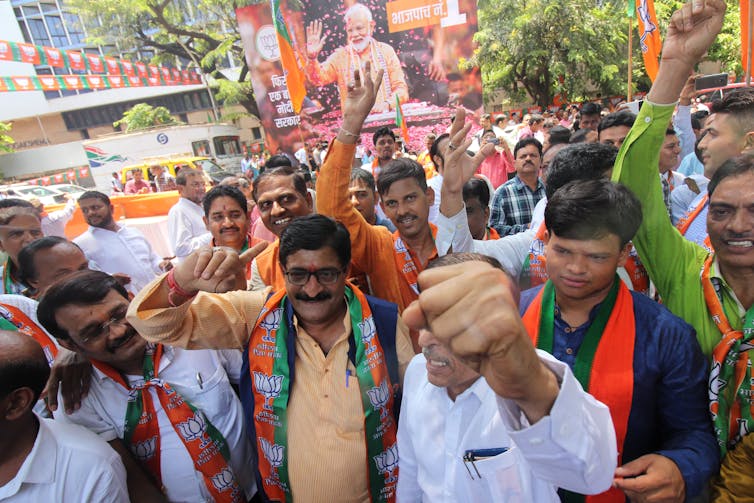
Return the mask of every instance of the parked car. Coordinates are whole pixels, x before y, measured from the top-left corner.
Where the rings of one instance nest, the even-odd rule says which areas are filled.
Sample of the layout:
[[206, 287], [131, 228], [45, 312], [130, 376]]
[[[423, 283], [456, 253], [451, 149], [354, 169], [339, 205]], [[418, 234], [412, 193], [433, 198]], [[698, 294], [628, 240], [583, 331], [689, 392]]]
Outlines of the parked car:
[[213, 185], [217, 184], [225, 178], [235, 176], [231, 173], [222, 169], [220, 166], [210, 159], [205, 157], [172, 157], [170, 158], [150, 158], [144, 159], [141, 163], [127, 166], [121, 169], [121, 181], [124, 185], [130, 177], [129, 174], [133, 169], [140, 169], [144, 175], [144, 179], [152, 183], [153, 177], [149, 171], [149, 167], [158, 164], [166, 168], [169, 174], [175, 177], [180, 170], [187, 167], [200, 170], [206, 175], [205, 179], [209, 185]]
[[34, 199], [38, 199], [42, 204], [47, 205], [61, 203], [65, 203], [66, 199], [64, 193], [44, 186], [28, 185], [12, 185], [4, 188], [2, 191], [6, 197], [10, 198], [17, 197], [28, 201]]
[[52, 190], [55, 190], [64, 194], [69, 194], [76, 199], [83, 193], [87, 191], [93, 189], [89, 189], [73, 184], [55, 184], [47, 187]]

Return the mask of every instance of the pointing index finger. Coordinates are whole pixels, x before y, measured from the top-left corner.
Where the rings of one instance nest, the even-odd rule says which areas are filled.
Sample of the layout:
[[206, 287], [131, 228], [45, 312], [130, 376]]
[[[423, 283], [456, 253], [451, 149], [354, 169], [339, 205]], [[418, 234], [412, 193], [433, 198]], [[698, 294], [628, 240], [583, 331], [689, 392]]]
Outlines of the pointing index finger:
[[239, 258], [242, 264], [245, 265], [249, 263], [257, 256], [267, 247], [269, 243], [264, 241], [255, 245], [249, 249], [240, 254]]

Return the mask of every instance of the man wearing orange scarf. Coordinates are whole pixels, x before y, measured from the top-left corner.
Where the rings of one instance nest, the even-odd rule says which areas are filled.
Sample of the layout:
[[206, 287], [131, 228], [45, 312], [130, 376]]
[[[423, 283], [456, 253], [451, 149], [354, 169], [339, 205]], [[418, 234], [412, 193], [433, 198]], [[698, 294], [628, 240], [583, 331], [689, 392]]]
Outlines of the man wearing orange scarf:
[[535, 344], [569, 365], [584, 388], [609, 407], [615, 428], [620, 458], [613, 489], [586, 501], [612, 502], [639, 501], [654, 493], [678, 502], [698, 494], [718, 468], [718, 455], [709, 417], [706, 412], [706, 382], [707, 364], [690, 326], [647, 297], [628, 290], [615, 271], [627, 260], [630, 240], [641, 222], [641, 208], [637, 198], [625, 188], [602, 179], [572, 181], [556, 192], [548, 202], [545, 212], [545, 251], [548, 280], [544, 285], [522, 293], [521, 310], [525, 326]]
[[80, 271], [50, 286], [40, 301], [38, 312], [42, 326], [64, 347], [88, 359], [94, 367], [89, 394], [81, 403], [81, 407], [70, 415], [59, 410], [55, 414], [56, 420], [73, 422], [94, 431], [120, 454], [128, 474], [129, 495], [133, 501], [163, 501], [240, 503], [249, 501], [256, 493], [254, 458], [246, 432], [242, 407], [229, 381], [239, 379], [241, 372], [241, 351], [187, 351], [158, 344], [149, 345], [125, 319], [129, 303], [126, 291], [113, 277], [98, 271]]

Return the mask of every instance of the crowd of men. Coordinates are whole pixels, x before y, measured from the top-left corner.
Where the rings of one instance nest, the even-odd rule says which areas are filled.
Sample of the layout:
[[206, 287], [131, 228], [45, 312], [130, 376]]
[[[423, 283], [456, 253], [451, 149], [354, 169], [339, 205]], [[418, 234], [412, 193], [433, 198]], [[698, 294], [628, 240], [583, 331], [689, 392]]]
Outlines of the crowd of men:
[[[180, 198], [167, 217], [175, 257], [159, 257], [141, 232], [116, 222], [109, 197], [93, 190], [77, 200], [89, 228], [73, 241], [44, 233], [39, 209], [6, 199], [0, 209], [0, 248], [6, 253], [0, 307], [0, 501], [350, 502], [749, 501], [754, 493], [750, 342], [754, 334], [754, 155], [754, 90], [745, 87], [714, 103], [703, 127], [690, 120], [691, 72], [719, 33], [726, 8], [722, 0], [690, 2], [674, 13], [666, 33], [659, 73], [638, 115], [625, 111], [604, 115], [586, 106], [579, 120], [584, 141], [571, 144], [572, 132], [544, 131], [537, 116], [521, 132], [511, 152], [486, 117], [475, 136], [461, 108], [445, 134], [429, 138], [422, 162], [395, 154], [395, 135], [387, 128], [374, 132], [375, 160], [354, 168], [361, 128], [379, 96], [383, 70], [357, 69], [343, 99], [343, 122], [322, 163], [315, 189], [286, 156], [272, 156], [250, 184], [246, 177], [228, 179], [207, 191], [200, 172], [184, 168], [174, 180]], [[678, 175], [681, 156], [691, 171]], [[489, 174], [504, 170], [493, 184]]]

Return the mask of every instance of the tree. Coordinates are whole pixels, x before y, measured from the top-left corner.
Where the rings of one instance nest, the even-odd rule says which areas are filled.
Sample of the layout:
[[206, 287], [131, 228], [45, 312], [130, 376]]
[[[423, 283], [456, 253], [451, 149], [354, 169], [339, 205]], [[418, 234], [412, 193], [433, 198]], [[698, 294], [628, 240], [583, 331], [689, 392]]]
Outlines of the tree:
[[479, 30], [474, 39], [479, 45], [472, 62], [480, 65], [486, 83], [493, 89], [504, 89], [515, 99], [525, 99], [526, 93], [540, 106], [551, 105], [556, 94], [563, 93], [571, 100], [586, 96], [618, 94], [625, 79], [625, 57], [627, 45], [627, 26], [625, 8], [619, 9], [609, 4], [598, 5], [594, 0], [570, 0], [566, 2], [554, 2], [550, 0], [479, 0]]
[[14, 139], [6, 133], [9, 133], [12, 127], [11, 123], [0, 122], [0, 152], [13, 152], [12, 144], [15, 143]]
[[[235, 17], [235, 7], [259, 2], [259, 0], [125, 0], [70, 0], [70, 4], [85, 24], [89, 35], [88, 42], [95, 45], [116, 47], [117, 51], [134, 57], [137, 52], [153, 51], [152, 63], [194, 66], [198, 64], [203, 72], [218, 81], [219, 95], [226, 105], [242, 105], [250, 114], [259, 115], [251, 84], [247, 81], [248, 71]], [[234, 80], [229, 79], [219, 68], [229, 58], [239, 64], [242, 69]]]
[[178, 123], [172, 116], [167, 108], [162, 106], [154, 107], [145, 103], [141, 103], [124, 112], [123, 118], [113, 123], [113, 127], [126, 126], [126, 132], [130, 132], [148, 128], [159, 125], [177, 124]]

